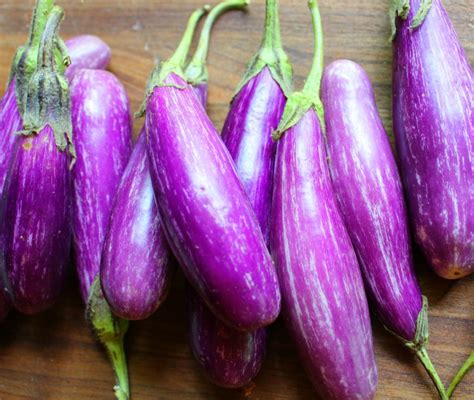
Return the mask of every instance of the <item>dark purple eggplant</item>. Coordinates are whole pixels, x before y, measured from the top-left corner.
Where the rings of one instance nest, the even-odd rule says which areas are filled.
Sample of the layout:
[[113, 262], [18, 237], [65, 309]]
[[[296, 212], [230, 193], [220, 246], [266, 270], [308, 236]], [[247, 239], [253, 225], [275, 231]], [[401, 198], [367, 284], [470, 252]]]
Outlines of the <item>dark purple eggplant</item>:
[[[260, 70], [244, 84], [233, 100], [223, 131], [223, 139], [236, 163], [236, 168], [257, 216], [266, 240], [268, 236], [269, 215], [271, 208], [271, 194], [275, 145], [270, 135], [277, 126], [283, 110], [286, 98], [278, 82], [273, 78], [266, 59], [269, 51], [279, 54], [279, 62], [271, 65], [274, 70], [286, 69], [288, 74], [287, 78], [291, 79], [291, 67], [281, 46], [278, 17], [277, 2], [267, 2], [267, 16], [262, 47], [257, 54], [258, 64], [255, 59], [251, 66], [257, 64]], [[212, 382], [222, 387], [240, 387], [246, 385], [258, 374], [265, 355], [266, 333], [264, 328], [249, 332], [242, 332], [226, 325], [210, 312], [195, 293], [192, 293], [188, 306], [188, 312], [190, 323], [190, 345], [193, 354]], [[211, 29], [206, 26], [212, 23], [212, 15], [218, 6], [209, 13], [197, 50], [186, 71], [188, 81], [192, 84], [201, 100], [205, 103], [207, 92], [207, 76], [205, 56], [207, 49], [208, 36]], [[222, 3], [223, 7], [227, 4], [239, 4], [235, 0]], [[247, 79], [252, 74], [246, 74]], [[279, 63], [286, 64], [280, 67]]]
[[233, 161], [192, 88], [186, 81], [181, 67], [184, 57], [183, 48], [188, 46], [184, 40], [173, 56], [154, 70], [150, 79], [146, 99], [141, 110], [146, 110], [146, 127], [151, 176], [167, 239], [187, 278], [213, 312], [229, 325], [242, 330], [254, 330], [273, 322], [279, 313], [280, 296], [277, 278], [257, 220], [233, 165]]
[[70, 158], [75, 156], [71, 136], [72, 132], [69, 107], [70, 103], [68, 85], [64, 77], [61, 66], [57, 66], [56, 54], [57, 32], [64, 13], [59, 7], [54, 7], [48, 17], [37, 52], [37, 64], [34, 72], [25, 88], [23, 119], [24, 130], [19, 133], [23, 136], [16, 147], [16, 151], [11, 162], [3, 193], [1, 205], [2, 224], [1, 233], [0, 272], [5, 294], [13, 306], [23, 313], [32, 314], [45, 310], [55, 302], [62, 290], [67, 270], [71, 237], [70, 222], [70, 185], [68, 169]]
[[282, 119], [274, 137], [279, 138], [276, 157], [272, 213], [271, 247], [280, 280], [282, 295], [282, 312], [313, 385], [322, 399], [370, 399], [374, 397], [377, 380], [377, 371], [374, 354], [368, 305], [356, 256], [338, 209], [329, 174], [320, 114], [322, 110], [319, 92], [323, 63], [323, 43], [321, 22], [317, 2], [312, 0], [310, 6], [315, 34], [315, 54], [312, 68], [302, 92], [293, 93], [288, 99]]
[[407, 214], [401, 181], [393, 153], [377, 109], [371, 83], [363, 68], [347, 59], [334, 62], [325, 69], [322, 82], [322, 94], [327, 130], [327, 146], [331, 176], [339, 207], [358, 257], [369, 298], [383, 324], [420, 358], [434, 382], [441, 396], [445, 396], [444, 387], [429, 358], [426, 347], [428, 341], [427, 300], [423, 298], [415, 274], [414, 269]]
[[447, 279], [459, 279], [474, 272], [474, 133], [473, 100], [474, 87], [472, 69], [441, 0], [405, 0], [393, 2], [391, 10], [393, 26], [397, 28], [393, 44], [393, 113], [394, 131], [403, 181], [410, 215], [416, 240], [434, 271], [440, 276]]

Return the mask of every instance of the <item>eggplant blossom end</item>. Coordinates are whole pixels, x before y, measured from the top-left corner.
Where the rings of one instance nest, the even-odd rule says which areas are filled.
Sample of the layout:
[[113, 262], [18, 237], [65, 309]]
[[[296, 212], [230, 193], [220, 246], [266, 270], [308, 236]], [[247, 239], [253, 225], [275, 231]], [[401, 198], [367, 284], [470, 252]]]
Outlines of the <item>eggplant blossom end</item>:
[[99, 276], [97, 276], [92, 284], [86, 310], [86, 320], [100, 343], [104, 346], [111, 361], [116, 375], [116, 383], [114, 390], [117, 400], [129, 400], [129, 392], [128, 371], [123, 342], [129, 325], [128, 321], [114, 316], [111, 311], [105, 299], [101, 288]]

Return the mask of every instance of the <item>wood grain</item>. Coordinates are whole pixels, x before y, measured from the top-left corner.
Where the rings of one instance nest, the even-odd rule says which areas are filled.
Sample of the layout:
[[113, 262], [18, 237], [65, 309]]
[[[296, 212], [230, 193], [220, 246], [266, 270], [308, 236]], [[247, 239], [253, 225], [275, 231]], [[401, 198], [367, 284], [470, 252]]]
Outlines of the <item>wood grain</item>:
[[[112, 399], [113, 376], [106, 358], [91, 336], [84, 322], [84, 308], [81, 302], [74, 273], [71, 272], [70, 284], [56, 307], [40, 315], [28, 317], [12, 313], [0, 328], [0, 399]], [[151, 319], [131, 324], [127, 342], [131, 382], [134, 399], [251, 399], [255, 400], [286, 399], [309, 399], [315, 396], [295, 355], [295, 350], [281, 322], [272, 327], [267, 357], [261, 373], [252, 385], [244, 390], [231, 391], [218, 388], [209, 383], [192, 358], [187, 345], [183, 293], [183, 276], [178, 272], [168, 301]], [[129, 93], [133, 109], [137, 109], [142, 99], [146, 80], [156, 57], [168, 57], [176, 45], [189, 13], [202, 3], [192, 0], [172, 1], [156, 0], [65, 0], [57, 2], [67, 10], [62, 32], [64, 37], [85, 33], [99, 34], [113, 49], [112, 71], [123, 81]], [[387, 129], [391, 130], [390, 112], [391, 102], [391, 49], [388, 43], [387, 1], [373, 0], [322, 0], [320, 5], [325, 31], [326, 63], [338, 58], [348, 58], [362, 64], [374, 83], [377, 101]], [[430, 302], [430, 323], [431, 339], [429, 350], [443, 381], [448, 383], [474, 346], [474, 281], [473, 277], [457, 282], [448, 282], [435, 277], [418, 254], [417, 267], [422, 287]], [[222, 126], [232, 94], [245, 68], [245, 64], [257, 48], [260, 39], [264, 8], [264, 0], [254, 0], [248, 13], [232, 12], [222, 18], [215, 27], [209, 61], [211, 82], [209, 112], [217, 127]], [[434, 399], [436, 394], [428, 378], [414, 358], [374, 320], [373, 324], [379, 373], [378, 399]], [[284, 41], [295, 68], [295, 86], [300, 87], [309, 68], [312, 49], [310, 20], [304, 0], [281, 0], [282, 30]], [[0, 82], [6, 82], [15, 48], [26, 40], [33, 0], [2, 0], [0, 7]], [[474, 57], [473, 25], [474, 1], [449, 0], [444, 2], [470, 59]], [[474, 373], [470, 373], [456, 392], [454, 399], [474, 399]], [[135, 133], [139, 130], [142, 122], [136, 120]]]

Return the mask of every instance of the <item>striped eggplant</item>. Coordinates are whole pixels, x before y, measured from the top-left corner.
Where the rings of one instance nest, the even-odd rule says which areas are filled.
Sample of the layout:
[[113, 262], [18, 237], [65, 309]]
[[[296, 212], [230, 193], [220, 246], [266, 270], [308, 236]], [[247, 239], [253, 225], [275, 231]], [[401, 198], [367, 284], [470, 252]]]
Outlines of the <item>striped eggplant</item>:
[[71, 79], [80, 69], [106, 69], [110, 62], [111, 56], [111, 49], [105, 42], [98, 37], [93, 35], [80, 35], [70, 39], [65, 42], [71, 60], [71, 64], [67, 69], [65, 74], [68, 79]]
[[74, 158], [74, 149], [72, 145], [68, 85], [63, 75], [63, 66], [56, 63], [56, 46], [58, 42], [57, 32], [64, 13], [59, 7], [54, 7], [49, 14], [37, 52], [37, 65], [25, 89], [23, 116], [24, 130], [19, 133], [23, 136], [16, 147], [6, 180], [1, 203], [0, 266], [0, 273], [5, 293], [11, 304], [18, 310], [24, 313], [31, 314], [43, 311], [54, 303], [62, 290], [67, 270], [71, 235], [70, 228], [70, 185], [68, 167], [70, 160], [69, 154]]
[[288, 99], [282, 119], [274, 137], [279, 140], [276, 154], [272, 215], [271, 247], [280, 280], [282, 295], [282, 312], [308, 374], [319, 396], [324, 399], [371, 399], [375, 394], [377, 375], [367, 301], [356, 256], [338, 210], [330, 178], [321, 123], [317, 113], [321, 113], [321, 102], [318, 96], [323, 64], [323, 44], [321, 23], [317, 3], [312, 0], [310, 6], [315, 34], [315, 55], [312, 69], [302, 92], [293, 93]]
[[[119, 186], [112, 211], [108, 230], [102, 254], [101, 275], [101, 282], [104, 294], [114, 314], [128, 320], [146, 319], [160, 306], [167, 294], [174, 264], [164, 233], [151, 181], [147, 150], [145, 129], [142, 129]], [[184, 36], [183, 52], [187, 53], [199, 21], [208, 9], [200, 8], [191, 15]]]
[[84, 302], [88, 301], [91, 285], [100, 270], [102, 248], [108, 225], [113, 201], [122, 175], [131, 152], [132, 130], [131, 114], [127, 94], [123, 86], [117, 78], [109, 72], [101, 70], [80, 70], [76, 74], [71, 84], [72, 119], [77, 157], [72, 173], [74, 199], [73, 204], [73, 242], [76, 268], [78, 273], [82, 297]]
[[440, 276], [447, 279], [458, 279], [474, 272], [474, 133], [473, 100], [474, 87], [472, 69], [441, 0], [405, 0], [393, 2], [391, 14], [394, 29], [393, 56], [393, 115], [394, 131], [403, 181], [416, 240], [434, 271]]
[[427, 302], [423, 298], [415, 276], [407, 215], [401, 180], [388, 138], [377, 110], [372, 86], [366, 72], [357, 64], [346, 59], [332, 62], [324, 71], [322, 82], [322, 97], [325, 113], [329, 167], [338, 204], [361, 267], [366, 289], [378, 316], [385, 326], [418, 355], [434, 380], [442, 396], [445, 388], [432, 367], [425, 347], [428, 341]]
[[[272, 73], [268, 66], [269, 60], [265, 59], [269, 50], [279, 54], [279, 62], [271, 67], [278, 71], [285, 68], [288, 72], [288, 81], [291, 81], [291, 67], [281, 46], [277, 6], [277, 2], [271, 0], [267, 5], [267, 19], [262, 47], [257, 54], [260, 70], [255, 70], [256, 75], [247, 73], [248, 82], [244, 84], [232, 103], [223, 131], [223, 139], [236, 163], [236, 167], [247, 194], [254, 208], [267, 241], [268, 231], [275, 144], [271, 138], [272, 131], [277, 127], [286, 99], [279, 83], [272, 77]], [[212, 382], [222, 387], [241, 387], [248, 383], [258, 374], [265, 354], [266, 340], [266, 332], [264, 328], [249, 332], [242, 332], [226, 325], [209, 311], [196, 294], [192, 293], [188, 305], [188, 312], [190, 328], [190, 346], [193, 354]], [[206, 29], [206, 25], [210, 23], [215, 7], [207, 19], [195, 54], [186, 70], [187, 80], [193, 85], [204, 105], [207, 97], [207, 76], [205, 56], [207, 48], [208, 37], [203, 36], [211, 29]], [[221, 5], [236, 3], [229, 0]]]
[[182, 42], [173, 56], [167, 61], [162, 63], [153, 71], [142, 111], [146, 111], [146, 130], [152, 180], [167, 239], [187, 278], [213, 312], [226, 323], [240, 330], [254, 330], [273, 322], [279, 314], [280, 296], [277, 278], [257, 220], [237, 174], [231, 157], [190, 85], [185, 81], [182, 69], [186, 43]]

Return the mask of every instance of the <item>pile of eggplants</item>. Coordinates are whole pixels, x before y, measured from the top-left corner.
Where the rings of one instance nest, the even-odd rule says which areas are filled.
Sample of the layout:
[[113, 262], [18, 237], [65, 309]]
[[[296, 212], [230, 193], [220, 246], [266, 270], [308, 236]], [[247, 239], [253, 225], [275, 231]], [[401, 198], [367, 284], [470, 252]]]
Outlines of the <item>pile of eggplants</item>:
[[[277, 0], [267, 0], [263, 39], [235, 93], [220, 136], [206, 112], [208, 93], [207, 57], [213, 24], [226, 10], [246, 8], [249, 0], [227, 0], [214, 7], [204, 6], [192, 12], [176, 52], [152, 70], [139, 116], [147, 116], [136, 143], [132, 144], [132, 121], [128, 97], [122, 83], [107, 70], [112, 50], [98, 37], [84, 34], [63, 42], [58, 33], [64, 13], [52, 0], [36, 0], [28, 41], [15, 55], [6, 92], [0, 102], [0, 322], [12, 308], [29, 315], [51, 308], [61, 293], [67, 276], [71, 246], [88, 324], [107, 351], [116, 375], [115, 396], [120, 400], [131, 397], [123, 339], [130, 321], [149, 318], [166, 299], [175, 265], [185, 273], [190, 349], [212, 383], [229, 388], [240, 388], [256, 378], [266, 353], [267, 328], [281, 313], [316, 392], [323, 399], [373, 399], [378, 379], [370, 322], [369, 303], [384, 326], [419, 358], [443, 400], [449, 398], [474, 362], [472, 353], [446, 390], [428, 356], [428, 305], [415, 276], [410, 229], [434, 272], [449, 280], [470, 275], [474, 270], [474, 126], [472, 116], [473, 73], [441, 0], [392, 0], [390, 8], [393, 48], [393, 117], [399, 169], [377, 109], [370, 79], [360, 65], [348, 60], [336, 60], [324, 69], [323, 29], [317, 0], [308, 0], [314, 35], [313, 62], [303, 90], [292, 92], [292, 68], [281, 42]], [[188, 63], [187, 56], [200, 19], [209, 12], [194, 55]]]

